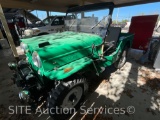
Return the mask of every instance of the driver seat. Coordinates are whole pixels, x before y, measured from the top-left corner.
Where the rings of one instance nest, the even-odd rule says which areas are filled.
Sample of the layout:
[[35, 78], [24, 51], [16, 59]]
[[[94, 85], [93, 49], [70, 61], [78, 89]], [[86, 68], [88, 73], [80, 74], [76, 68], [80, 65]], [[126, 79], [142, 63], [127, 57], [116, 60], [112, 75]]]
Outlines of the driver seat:
[[108, 51], [112, 51], [115, 50], [117, 42], [118, 42], [121, 31], [121, 27], [110, 27], [108, 33], [108, 34], [105, 39], [105, 43], [103, 47], [102, 45], [102, 50], [103, 52], [107, 52], [108, 54]]

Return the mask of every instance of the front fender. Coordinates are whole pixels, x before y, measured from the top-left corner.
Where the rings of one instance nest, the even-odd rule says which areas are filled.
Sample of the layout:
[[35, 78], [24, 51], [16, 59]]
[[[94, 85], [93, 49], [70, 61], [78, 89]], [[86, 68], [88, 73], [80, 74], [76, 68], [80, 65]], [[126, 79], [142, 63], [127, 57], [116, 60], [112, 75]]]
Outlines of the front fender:
[[56, 67], [54, 70], [50, 71], [44, 72], [44, 76], [45, 76], [51, 80], [61, 80], [66, 78], [72, 75], [80, 70], [81, 70], [89, 65], [93, 62], [92, 59], [88, 58], [89, 57], [85, 57], [80, 59], [79, 59], [75, 61], [65, 65], [61, 67], [56, 69]]

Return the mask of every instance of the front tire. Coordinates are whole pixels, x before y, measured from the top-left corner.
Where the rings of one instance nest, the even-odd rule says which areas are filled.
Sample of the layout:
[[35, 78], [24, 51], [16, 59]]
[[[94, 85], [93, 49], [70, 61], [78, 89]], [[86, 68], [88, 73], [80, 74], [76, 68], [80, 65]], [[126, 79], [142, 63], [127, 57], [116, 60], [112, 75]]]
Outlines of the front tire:
[[88, 85], [85, 78], [77, 78], [70, 81], [65, 82], [61, 82], [55, 89], [52, 89], [47, 100], [47, 105], [49, 112], [50, 116], [56, 120], [62, 120], [66, 119], [72, 115], [80, 106], [84, 99], [83, 99], [88, 89]]

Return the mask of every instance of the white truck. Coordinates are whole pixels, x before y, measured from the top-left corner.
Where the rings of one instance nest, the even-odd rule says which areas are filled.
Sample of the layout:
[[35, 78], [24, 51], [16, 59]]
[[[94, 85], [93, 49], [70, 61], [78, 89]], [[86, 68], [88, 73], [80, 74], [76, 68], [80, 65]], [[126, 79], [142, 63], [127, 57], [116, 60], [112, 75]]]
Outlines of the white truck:
[[64, 22], [65, 16], [51, 16], [47, 18], [42, 21], [45, 25], [40, 27], [36, 27], [28, 29], [27, 28], [24, 32], [25, 37], [27, 37], [38, 36], [47, 34], [52, 33], [60, 32], [64, 31]]

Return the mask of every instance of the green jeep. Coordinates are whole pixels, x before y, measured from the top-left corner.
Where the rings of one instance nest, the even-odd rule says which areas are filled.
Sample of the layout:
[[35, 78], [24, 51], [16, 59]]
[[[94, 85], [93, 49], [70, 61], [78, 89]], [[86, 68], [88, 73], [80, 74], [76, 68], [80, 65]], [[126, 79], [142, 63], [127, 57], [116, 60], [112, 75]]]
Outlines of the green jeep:
[[[114, 3], [96, 3], [98, 4], [93, 4], [76, 7], [68, 9], [66, 15], [73, 15], [73, 17], [66, 18], [65, 23], [66, 31], [61, 33], [57, 33], [34, 37], [30, 38], [22, 39], [21, 46], [25, 52], [27, 58], [21, 60], [17, 63], [8, 63], [10, 69], [14, 71], [12, 80], [17, 84], [17, 86], [22, 88], [22, 91], [19, 92], [19, 98], [24, 101], [37, 104], [45, 100], [50, 114], [53, 118], [62, 119], [68, 115], [57, 114], [56, 111], [61, 109], [68, 108], [77, 110], [84, 99], [83, 99], [87, 92], [88, 88], [87, 78], [84, 76], [90, 71], [94, 72], [96, 75], [100, 75], [104, 71], [107, 66], [111, 66], [113, 63], [116, 68], [121, 68], [125, 64], [126, 60], [127, 51], [129, 47], [131, 47], [133, 38], [133, 34], [125, 33], [121, 33], [121, 28], [117, 27], [110, 27], [111, 22], [111, 18], [114, 6]], [[97, 20], [101, 18], [92, 15], [92, 17], [82, 17], [77, 14], [83, 14], [84, 11], [86, 15], [91, 15], [90, 11], [102, 10], [103, 9], [107, 9], [96, 14], [100, 14], [105, 12], [108, 15], [104, 17], [103, 16], [100, 21]], [[74, 113], [72, 110], [70, 114]]]

